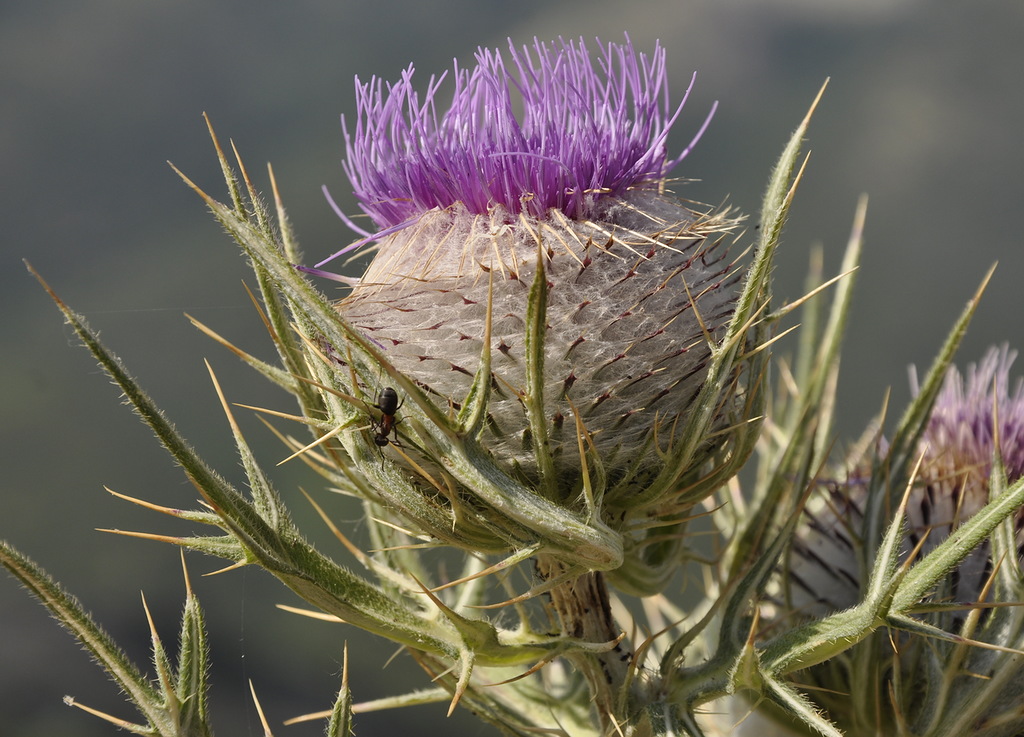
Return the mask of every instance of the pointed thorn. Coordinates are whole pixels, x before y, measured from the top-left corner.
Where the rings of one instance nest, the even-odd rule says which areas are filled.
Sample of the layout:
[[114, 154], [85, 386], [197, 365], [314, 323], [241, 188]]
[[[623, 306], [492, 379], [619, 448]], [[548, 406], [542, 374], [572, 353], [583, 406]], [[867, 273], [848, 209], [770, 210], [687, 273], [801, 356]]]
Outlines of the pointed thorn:
[[239, 561], [223, 568], [208, 572], [202, 575], [205, 577], [212, 576], [221, 574], [245, 567], [248, 563], [244, 561]]
[[186, 588], [186, 596], [191, 599], [194, 595], [192, 588], [189, 574], [186, 563], [184, 547], [179, 550], [182, 567], [183, 575]]
[[131, 531], [127, 531], [110, 528], [94, 528], [98, 531], [129, 537], [168, 543], [176, 545], [186, 545], [185, 538], [149, 533]]
[[296, 614], [310, 618], [333, 623], [345, 623], [344, 619], [328, 613], [315, 610], [304, 609], [281, 604], [277, 604], [277, 608], [290, 613]]
[[151, 510], [159, 512], [171, 516], [180, 517], [185, 514], [183, 510], [163, 506], [152, 503], [117, 492], [104, 485], [104, 489], [116, 497]]
[[66, 705], [78, 708], [122, 729], [134, 732], [137, 734], [144, 734], [149, 733], [149, 729], [140, 725], [135, 724], [79, 703], [72, 696], [65, 696], [63, 700]]
[[257, 697], [252, 679], [249, 679], [249, 684], [251, 696], [264, 730], [264, 737], [273, 737], [273, 736], [261, 705]]

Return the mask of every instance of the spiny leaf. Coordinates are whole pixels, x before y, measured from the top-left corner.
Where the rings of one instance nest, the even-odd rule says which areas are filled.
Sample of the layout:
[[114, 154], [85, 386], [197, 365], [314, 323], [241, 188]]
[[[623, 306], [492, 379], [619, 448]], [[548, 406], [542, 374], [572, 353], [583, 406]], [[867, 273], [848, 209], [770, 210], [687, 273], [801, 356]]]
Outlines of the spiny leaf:
[[132, 663], [126, 657], [113, 640], [88, 614], [75, 597], [63, 590], [42, 568], [4, 541], [0, 541], [0, 562], [16, 578], [47, 608], [54, 618], [70, 631], [84, 648], [90, 652], [98, 662], [124, 691], [151, 725], [164, 725], [160, 694]]

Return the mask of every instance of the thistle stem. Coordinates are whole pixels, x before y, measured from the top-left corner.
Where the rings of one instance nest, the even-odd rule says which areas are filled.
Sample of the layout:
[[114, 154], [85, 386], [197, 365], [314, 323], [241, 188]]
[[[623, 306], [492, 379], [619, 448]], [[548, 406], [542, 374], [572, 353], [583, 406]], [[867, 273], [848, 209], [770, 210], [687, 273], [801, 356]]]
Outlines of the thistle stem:
[[[616, 723], [616, 713], [620, 706], [620, 697], [627, 683], [632, 655], [620, 644], [621, 633], [612, 616], [607, 585], [602, 571], [592, 571], [567, 580], [550, 590], [550, 602], [557, 616], [561, 632], [565, 636], [595, 645], [608, 644], [607, 649], [577, 651], [566, 656], [587, 681], [603, 727], [607, 728]], [[547, 581], [564, 576], [567, 571], [566, 565], [553, 555], [539, 555], [536, 560], [536, 570], [541, 579]]]

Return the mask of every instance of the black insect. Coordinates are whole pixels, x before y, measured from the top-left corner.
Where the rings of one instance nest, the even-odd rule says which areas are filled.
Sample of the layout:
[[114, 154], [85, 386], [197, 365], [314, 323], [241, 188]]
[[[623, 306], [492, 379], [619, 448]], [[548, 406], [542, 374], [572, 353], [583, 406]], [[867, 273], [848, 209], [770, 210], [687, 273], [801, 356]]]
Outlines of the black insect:
[[[375, 434], [374, 441], [377, 446], [382, 448], [391, 443], [398, 444], [396, 427], [400, 420], [395, 420], [395, 414], [405, 402], [400, 402], [396, 391], [391, 387], [385, 387], [378, 396], [377, 401], [373, 406], [381, 412], [381, 419], [377, 421], [371, 421], [371, 426]], [[395, 439], [389, 437], [394, 430]]]

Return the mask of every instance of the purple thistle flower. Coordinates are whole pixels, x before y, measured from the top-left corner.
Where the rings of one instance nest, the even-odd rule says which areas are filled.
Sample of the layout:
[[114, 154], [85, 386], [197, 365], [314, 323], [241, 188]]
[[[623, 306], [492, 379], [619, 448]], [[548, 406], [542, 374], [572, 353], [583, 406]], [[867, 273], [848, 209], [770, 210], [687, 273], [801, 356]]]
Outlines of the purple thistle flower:
[[668, 172], [685, 157], [710, 120], [710, 114], [690, 145], [672, 160], [667, 157], [665, 141], [670, 128], [679, 115], [687, 96], [674, 110], [670, 107], [664, 49], [657, 45], [652, 56], [636, 55], [628, 38], [625, 44], [600, 44], [596, 63], [583, 43], [560, 41], [553, 48], [535, 39], [532, 49], [509, 44], [510, 66], [497, 51], [478, 49], [473, 70], [455, 67], [452, 103], [440, 116], [435, 102], [446, 74], [432, 78], [422, 99], [414, 89], [412, 65], [394, 85], [374, 77], [366, 85], [356, 80], [357, 116], [352, 133], [342, 118], [348, 156], [343, 165], [362, 208], [382, 232], [405, 227], [430, 210], [460, 203], [472, 214], [487, 214], [498, 204], [513, 216], [522, 213], [543, 219], [554, 209], [575, 220], [587, 219], [599, 197], [621, 196], [631, 188], [660, 186]]
[[[619, 526], [629, 518], [613, 509], [658, 476], [705, 380], [714, 347], [731, 319], [741, 274], [722, 243], [738, 222], [728, 211], [694, 210], [665, 191], [665, 176], [693, 147], [670, 159], [665, 140], [683, 105], [670, 106], [664, 49], [640, 56], [627, 43], [601, 45], [593, 58], [582, 41], [509, 48], [509, 54], [479, 49], [474, 69], [455, 68], [452, 105], [445, 111], [437, 100], [443, 77], [432, 77], [422, 98], [413, 90], [411, 67], [393, 86], [376, 79], [357, 85], [357, 119], [353, 130], [345, 128], [348, 152], [345, 167], [361, 205], [379, 230], [344, 250], [376, 240], [374, 260], [337, 309], [347, 322], [381, 347], [391, 366], [423, 387], [445, 410], [462, 405], [486, 351], [493, 379], [480, 440], [502, 468], [529, 484], [566, 485], [565, 498], [576, 498], [581, 465], [577, 419], [585, 428], [612, 484], [602, 501]], [[544, 311], [543, 354], [531, 344], [530, 307]], [[664, 517], [675, 519], [674, 488], [665, 492]], [[546, 285], [543, 295], [531, 289], [542, 266]], [[723, 396], [721, 426], [734, 405]]]

